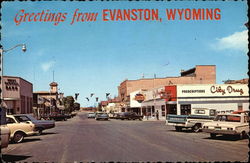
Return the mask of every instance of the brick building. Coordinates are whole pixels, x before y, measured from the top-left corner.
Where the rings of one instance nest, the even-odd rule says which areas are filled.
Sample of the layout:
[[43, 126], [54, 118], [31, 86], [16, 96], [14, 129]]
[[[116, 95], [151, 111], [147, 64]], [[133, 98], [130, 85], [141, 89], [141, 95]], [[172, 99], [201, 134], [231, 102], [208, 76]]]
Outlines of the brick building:
[[141, 89], [148, 89], [148, 90], [168, 85], [179, 84], [215, 84], [216, 82], [216, 66], [214, 65], [196, 65], [195, 67], [185, 71], [183, 69], [181, 72], [181, 76], [176, 77], [156, 78], [144, 78], [136, 80], [126, 80], [121, 83], [118, 87], [118, 96], [121, 102], [122, 102], [126, 105], [129, 105], [130, 96], [129, 98], [130, 93]]
[[7, 109], [7, 113], [10, 114], [23, 114], [32, 113], [33, 97], [32, 92], [33, 94], [33, 84], [26, 80], [20, 77], [6, 76], [4, 76], [3, 79], [3, 91], [4, 105]]

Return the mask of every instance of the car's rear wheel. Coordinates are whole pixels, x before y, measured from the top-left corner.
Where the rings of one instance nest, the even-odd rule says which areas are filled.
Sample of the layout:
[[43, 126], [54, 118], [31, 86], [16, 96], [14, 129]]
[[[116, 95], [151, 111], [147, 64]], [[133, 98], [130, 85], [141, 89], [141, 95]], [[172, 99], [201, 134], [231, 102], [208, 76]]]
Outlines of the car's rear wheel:
[[19, 143], [23, 141], [24, 137], [24, 133], [20, 132], [16, 132], [14, 135], [13, 139], [12, 139], [14, 143]]

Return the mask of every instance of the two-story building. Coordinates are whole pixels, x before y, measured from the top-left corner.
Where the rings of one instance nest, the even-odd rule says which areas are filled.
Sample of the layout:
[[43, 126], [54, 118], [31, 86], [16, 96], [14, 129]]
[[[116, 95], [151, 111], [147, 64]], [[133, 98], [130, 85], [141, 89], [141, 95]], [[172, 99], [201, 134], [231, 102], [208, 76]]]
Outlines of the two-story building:
[[7, 109], [7, 113], [10, 114], [24, 114], [31, 113], [33, 112], [32, 108], [33, 102], [33, 94], [32, 96], [33, 90], [33, 84], [30, 82], [20, 77], [8, 76], [3, 76], [3, 101], [4, 107], [8, 108]]

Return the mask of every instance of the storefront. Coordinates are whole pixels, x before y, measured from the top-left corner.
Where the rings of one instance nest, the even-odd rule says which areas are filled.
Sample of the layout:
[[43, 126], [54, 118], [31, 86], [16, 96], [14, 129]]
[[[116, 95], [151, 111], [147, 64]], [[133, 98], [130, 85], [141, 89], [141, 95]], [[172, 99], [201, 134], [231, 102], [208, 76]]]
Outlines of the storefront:
[[159, 87], [161, 88], [158, 88], [144, 92], [145, 99], [144, 100], [141, 104], [142, 115], [146, 116], [147, 118], [151, 118], [156, 119], [158, 114], [159, 119], [161, 120], [165, 120], [166, 112], [166, 102], [164, 98], [162, 98], [162, 93], [165, 92], [165, 88], [163, 87]]
[[32, 113], [32, 109], [33, 97], [32, 93], [33, 91], [33, 84], [19, 77], [5, 76], [3, 78], [3, 89], [4, 105], [7, 109], [7, 113], [10, 114], [18, 114], [22, 113], [23, 114]]
[[166, 102], [167, 114], [187, 115], [191, 113], [191, 108], [207, 108], [216, 109], [218, 113], [229, 113], [238, 110], [248, 110], [249, 106], [249, 95], [248, 91], [249, 89], [247, 84], [198, 84], [200, 85], [194, 84], [196, 85], [180, 85], [166, 86], [165, 89], [164, 98]]

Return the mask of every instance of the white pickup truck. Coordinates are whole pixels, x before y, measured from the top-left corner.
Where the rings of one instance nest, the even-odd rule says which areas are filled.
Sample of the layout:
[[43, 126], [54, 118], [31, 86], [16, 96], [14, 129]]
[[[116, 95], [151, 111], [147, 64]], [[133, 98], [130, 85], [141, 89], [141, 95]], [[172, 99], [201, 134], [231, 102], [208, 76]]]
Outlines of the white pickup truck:
[[215, 109], [203, 108], [192, 108], [191, 110], [191, 114], [189, 115], [178, 115], [168, 114], [166, 118], [166, 125], [174, 126], [176, 130], [176, 131], [180, 131], [184, 128], [191, 128], [194, 132], [198, 132], [201, 130], [202, 126], [205, 122], [212, 122], [216, 114], [216, 110]]
[[240, 139], [244, 138], [249, 132], [249, 116], [246, 114], [242, 113], [240, 114], [221, 114], [217, 115], [214, 121], [210, 122], [204, 123], [202, 131], [205, 132], [210, 133], [210, 136], [215, 139], [216, 135], [235, 135], [239, 136]]

